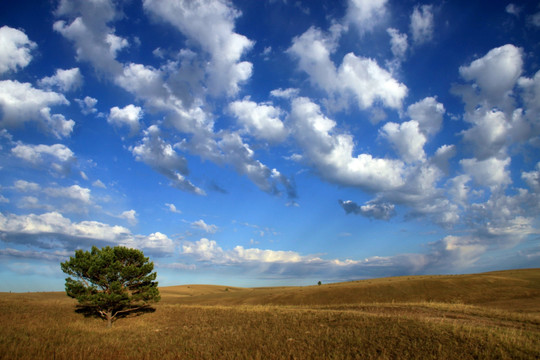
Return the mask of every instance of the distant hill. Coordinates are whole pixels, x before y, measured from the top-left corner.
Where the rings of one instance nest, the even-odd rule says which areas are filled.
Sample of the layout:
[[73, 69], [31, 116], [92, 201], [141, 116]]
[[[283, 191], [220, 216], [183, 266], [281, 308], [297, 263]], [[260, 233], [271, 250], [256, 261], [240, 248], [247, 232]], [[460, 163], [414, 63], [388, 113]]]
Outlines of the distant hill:
[[165, 303], [175, 303], [209, 305], [296, 305], [301, 306], [401, 302], [434, 302], [459, 303], [528, 312], [540, 312], [540, 268], [489, 272], [485, 273], [460, 275], [416, 276], [394, 277], [300, 287], [242, 288], [206, 285], [185, 285], [159, 288]]

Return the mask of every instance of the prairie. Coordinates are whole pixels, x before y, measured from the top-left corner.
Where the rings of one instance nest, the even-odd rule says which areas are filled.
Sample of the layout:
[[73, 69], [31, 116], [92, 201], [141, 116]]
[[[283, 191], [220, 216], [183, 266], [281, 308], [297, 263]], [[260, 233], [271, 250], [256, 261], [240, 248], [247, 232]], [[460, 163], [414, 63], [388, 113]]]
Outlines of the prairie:
[[395, 277], [302, 287], [244, 288], [204, 285], [188, 285], [160, 288], [162, 301], [154, 306], [155, 312], [116, 321], [112, 329], [107, 329], [103, 320], [88, 318], [74, 312], [76, 302], [62, 292], [40, 293], [0, 293], [0, 359], [405, 359], [540, 359], [540, 269], [526, 269], [467, 275]]

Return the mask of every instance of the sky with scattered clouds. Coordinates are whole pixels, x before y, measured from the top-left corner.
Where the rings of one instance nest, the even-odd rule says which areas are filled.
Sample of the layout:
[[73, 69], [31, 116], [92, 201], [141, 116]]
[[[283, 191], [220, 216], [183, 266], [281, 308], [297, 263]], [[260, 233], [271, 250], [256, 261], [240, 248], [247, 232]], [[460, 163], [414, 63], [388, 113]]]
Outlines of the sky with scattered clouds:
[[540, 260], [540, 8], [539, 2], [346, 0], [337, 1], [249, 0], [73, 0], [27, 1], [2, 1], [0, 12], [0, 291], [63, 290], [64, 280], [59, 264], [78, 250], [117, 244], [142, 249], [154, 262], [161, 285], [200, 283], [244, 286], [301, 285], [398, 275], [463, 273], [538, 266]]

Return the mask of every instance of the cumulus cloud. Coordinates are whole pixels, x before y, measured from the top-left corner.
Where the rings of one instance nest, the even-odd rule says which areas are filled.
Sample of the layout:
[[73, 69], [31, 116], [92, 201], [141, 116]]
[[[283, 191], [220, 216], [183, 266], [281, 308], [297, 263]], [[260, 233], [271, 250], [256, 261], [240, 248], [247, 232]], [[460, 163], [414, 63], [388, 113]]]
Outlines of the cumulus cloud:
[[218, 245], [216, 241], [203, 238], [195, 242], [186, 242], [182, 247], [184, 254], [189, 254], [200, 260], [220, 264], [236, 264], [246, 262], [269, 263], [294, 263], [303, 260], [309, 260], [314, 259], [304, 257], [293, 251], [283, 251], [265, 250], [253, 248], [247, 249], [241, 246], [237, 246], [231, 250], [224, 250]]
[[182, 190], [201, 195], [206, 194], [203, 190], [197, 187], [184, 177], [189, 173], [186, 159], [176, 153], [172, 146], [164, 141], [160, 136], [160, 130], [158, 126], [152, 124], [144, 133], [144, 137], [138, 145], [130, 149], [137, 161], [142, 161], [158, 172], [167, 177], [171, 181], [171, 185]]
[[94, 187], [96, 187], [104, 189], [108, 188], [106, 186], [101, 180], [98, 179], [92, 183], [93, 188]]
[[80, 72], [79, 68], [74, 68], [66, 70], [57, 69], [55, 75], [48, 77], [43, 77], [39, 82], [39, 86], [49, 89], [56, 88], [61, 91], [65, 92], [78, 89], [82, 84], [83, 78]]
[[418, 123], [420, 131], [428, 136], [436, 134], [441, 128], [443, 120], [443, 116], [445, 113], [445, 109], [443, 104], [438, 102], [435, 97], [427, 97], [420, 101], [410, 105], [407, 110], [407, 113], [410, 118]]
[[183, 213], [179, 210], [178, 210], [174, 204], [170, 204], [168, 203], [164, 205], [168, 208], [170, 212], [175, 213], [179, 213], [177, 214]]
[[98, 100], [89, 96], [87, 96], [83, 99], [75, 99], [75, 100], [79, 105], [81, 109], [81, 112], [85, 115], [87, 115], [98, 112], [95, 106], [97, 104]]
[[540, 195], [540, 163], [539, 161], [536, 165], [535, 170], [528, 172], [523, 172], [521, 175], [522, 179], [527, 183], [531, 190]]
[[71, 170], [71, 166], [75, 163], [76, 159], [73, 152], [69, 148], [62, 144], [46, 145], [41, 144], [39, 145], [34, 145], [19, 143], [11, 149], [11, 153], [15, 156], [36, 166], [43, 166], [65, 174]]
[[388, 203], [383, 203], [375, 201], [370, 201], [365, 204], [360, 206], [354, 202], [350, 200], [342, 201], [338, 201], [347, 214], [356, 214], [371, 218], [382, 220], [388, 220], [394, 216], [395, 216], [395, 205]]
[[525, 117], [528, 121], [530, 125], [527, 138], [531, 138], [540, 135], [540, 122], [537, 120], [540, 116], [540, 71], [538, 71], [532, 78], [522, 77], [517, 81], [520, 89], [525, 107]]
[[330, 181], [341, 185], [354, 186], [375, 192], [394, 189], [404, 184], [404, 165], [402, 161], [372, 157], [370, 154], [361, 154], [353, 156], [354, 145], [352, 135], [345, 133], [339, 133], [334, 130], [337, 122], [326, 117], [321, 111], [320, 107], [307, 98], [299, 97], [292, 101], [290, 119], [294, 128], [294, 135], [303, 150], [305, 159], [314, 166], [322, 177]]
[[121, 72], [121, 64], [117, 62], [115, 58], [118, 50], [127, 43], [121, 40], [108, 25], [117, 15], [116, 11], [113, 5], [110, 1], [102, 1], [94, 2], [61, 0], [55, 13], [57, 17], [61, 17], [65, 19], [56, 21], [52, 28], [66, 38], [72, 41], [75, 45], [78, 60], [91, 62], [99, 72], [107, 74], [115, 74]]
[[240, 60], [243, 54], [253, 47], [253, 42], [243, 35], [234, 32], [234, 20], [241, 16], [241, 12], [232, 7], [230, 3], [225, 1], [167, 1], [145, 0], [143, 4], [145, 9], [156, 17], [174, 26], [186, 36], [196, 42], [211, 58], [207, 66], [209, 91], [216, 95], [224, 93], [233, 95], [238, 92], [240, 83], [250, 78], [252, 71], [252, 63]]
[[85, 204], [89, 204], [91, 201], [91, 193], [90, 189], [82, 187], [78, 185], [73, 185], [68, 187], [50, 187], [44, 189], [44, 193], [52, 197], [56, 197], [63, 198], [69, 201], [69, 200], [79, 202]]
[[255, 158], [254, 152], [248, 145], [244, 143], [240, 135], [236, 133], [226, 133], [218, 143], [219, 147], [223, 153], [223, 157], [226, 162], [233, 165], [236, 170], [239, 174], [245, 175], [256, 185], [262, 190], [268, 193], [275, 194], [281, 194], [281, 187], [285, 190], [289, 198], [296, 198], [296, 190], [294, 184], [285, 176], [276, 169], [271, 169]]
[[7, 26], [0, 27], [0, 75], [9, 71], [16, 71], [20, 68], [24, 68], [31, 62], [32, 58], [31, 51], [38, 46], [35, 43], [31, 41], [24, 32]]
[[507, 13], [515, 16], [518, 17], [523, 9], [523, 8], [516, 5], [512, 3], [511, 3], [506, 6], [505, 10]]
[[407, 93], [407, 87], [393, 78], [389, 72], [379, 66], [375, 60], [350, 53], [345, 55], [338, 69], [329, 57], [335, 50], [337, 40], [317, 29], [312, 27], [299, 37], [295, 37], [291, 46], [287, 51], [299, 60], [299, 67], [308, 74], [312, 83], [326, 91], [331, 97], [351, 99], [357, 103], [360, 109], [368, 109], [378, 101], [387, 107], [399, 110]]
[[346, 91], [352, 91], [360, 109], [365, 109], [370, 107], [378, 100], [387, 107], [400, 110], [403, 100], [407, 94], [407, 87], [393, 78], [389, 72], [379, 66], [375, 60], [369, 58], [359, 57], [351, 53], [345, 56], [341, 65], [338, 71], [338, 78], [344, 86]]
[[137, 216], [137, 212], [135, 210], [131, 209], [132, 210], [128, 210], [121, 213], [118, 217], [125, 220], [130, 224], [132, 225], [136, 225], [138, 222]]
[[431, 41], [433, 37], [434, 27], [433, 5], [423, 5], [421, 6], [416, 6], [413, 11], [410, 18], [410, 31], [412, 35], [413, 42], [417, 44], [425, 43]]
[[347, 9], [346, 20], [349, 23], [353, 24], [357, 27], [361, 34], [373, 30], [373, 28], [383, 21], [387, 14], [387, 10], [386, 6], [387, 0], [349, 0]]
[[73, 222], [58, 212], [48, 212], [40, 215], [32, 214], [24, 215], [6, 214], [0, 213], [0, 231], [3, 241], [36, 246], [43, 249], [53, 248], [61, 248], [67, 250], [73, 250], [79, 247], [87, 247], [91, 245], [103, 246], [108, 245], [120, 245], [139, 248], [147, 250], [151, 253], [170, 254], [174, 249], [174, 242], [165, 235], [158, 232], [146, 236], [142, 235], [133, 235], [127, 228], [116, 225], [110, 225], [95, 221], [89, 221]]
[[[461, 97], [466, 104], [464, 118], [472, 126], [461, 132], [466, 143], [470, 144], [476, 158], [480, 160], [485, 160], [491, 157], [504, 158], [510, 146], [518, 142], [525, 143], [540, 135], [540, 127], [537, 120], [540, 108], [538, 102], [539, 84], [536, 80], [536, 74], [533, 78], [521, 77], [523, 70], [523, 50], [509, 44], [490, 50], [487, 54], [465, 66], [460, 67], [460, 74], [464, 79], [472, 82], [472, 84], [454, 86], [453, 92]], [[518, 95], [521, 95], [523, 108], [516, 108]]]
[[255, 271], [261, 276], [267, 275], [275, 277], [277, 273], [281, 277], [294, 276], [321, 276], [341, 280], [350, 280], [367, 277], [387, 276], [407, 274], [423, 274], [450, 268], [465, 268], [473, 266], [488, 247], [473, 237], [448, 236], [430, 244], [426, 253], [401, 254], [393, 256], [374, 256], [360, 260], [348, 259], [326, 259], [313, 255], [303, 255], [294, 251], [285, 251], [254, 248], [246, 248], [238, 246], [228, 250], [221, 247], [216, 241], [203, 238], [195, 242], [185, 242], [182, 248], [182, 255], [193, 258], [198, 261], [197, 267], [217, 265], [226, 265], [226, 269], [234, 268], [244, 270]]
[[282, 141], [287, 135], [287, 131], [283, 123], [280, 119], [282, 112], [278, 107], [275, 107], [270, 104], [258, 104], [248, 99], [235, 101], [229, 104], [229, 110], [238, 120], [240, 124], [244, 126], [248, 133], [252, 133], [255, 137], [274, 142]]
[[207, 224], [201, 219], [192, 223], [191, 224], [192, 227], [195, 228], [202, 230], [205, 232], [213, 234], [217, 232], [218, 228], [216, 225], [208, 224]]
[[41, 190], [41, 186], [38, 184], [33, 182], [29, 182], [24, 180], [16, 180], [14, 183], [14, 187], [17, 191], [22, 192], [36, 192]]
[[69, 101], [61, 94], [50, 91], [45, 91], [34, 88], [28, 83], [21, 83], [17, 81], [8, 80], [0, 81], [0, 109], [2, 113], [2, 117], [0, 123], [3, 127], [13, 128], [30, 121], [36, 121], [47, 131], [51, 133], [58, 138], [69, 136], [73, 129], [75, 122], [72, 120], [66, 120], [64, 116], [60, 114], [50, 115], [50, 106], [59, 105], [68, 105]]
[[[523, 50], [510, 44], [508, 44], [491, 50], [484, 56], [475, 60], [466, 66], [462, 66], [458, 69], [460, 74], [466, 81], [474, 81], [479, 87], [481, 92], [482, 100], [488, 101], [489, 106], [500, 106], [504, 104], [506, 107], [512, 100], [510, 97], [512, 90], [516, 84], [522, 72], [523, 63], [522, 56]], [[474, 107], [474, 97], [465, 98], [466, 102], [472, 100]]]
[[126, 126], [130, 128], [130, 133], [133, 134], [138, 133], [140, 125], [140, 120], [143, 116], [143, 112], [142, 108], [131, 104], [123, 108], [115, 107], [111, 108], [109, 115], [107, 119], [108, 123], [119, 127]]
[[397, 29], [393, 28], [388, 28], [387, 33], [389, 34], [390, 38], [391, 51], [395, 58], [400, 59], [404, 59], [408, 48], [408, 38], [407, 34], [400, 33]]
[[410, 121], [399, 124], [391, 122], [385, 124], [380, 131], [381, 136], [387, 139], [396, 149], [400, 155], [400, 156], [405, 162], [410, 163], [418, 161], [425, 161], [426, 156], [423, 148], [427, 140], [425, 135], [420, 132], [418, 121], [412, 120]]
[[511, 161], [509, 157], [504, 159], [490, 158], [484, 160], [470, 159], [464, 159], [460, 160], [460, 163], [466, 173], [470, 175], [478, 185], [494, 188], [505, 186], [511, 183], [510, 173], [508, 167]]

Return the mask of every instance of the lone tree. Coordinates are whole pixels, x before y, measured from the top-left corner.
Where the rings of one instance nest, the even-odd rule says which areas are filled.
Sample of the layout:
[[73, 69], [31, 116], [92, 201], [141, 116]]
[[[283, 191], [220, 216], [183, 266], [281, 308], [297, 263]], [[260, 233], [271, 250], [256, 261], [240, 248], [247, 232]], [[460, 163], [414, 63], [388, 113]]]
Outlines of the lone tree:
[[76, 249], [75, 256], [61, 264], [62, 271], [73, 277], [67, 277], [65, 287], [67, 295], [78, 300], [78, 307], [84, 312], [95, 315], [107, 320], [107, 326], [111, 327], [113, 322], [117, 317], [126, 315], [130, 313], [146, 311], [150, 308], [150, 302], [156, 302], [160, 300], [156, 279], [156, 273], [152, 272], [154, 265], [140, 250], [117, 246], [113, 248], [108, 246], [101, 249], [93, 246], [91, 252]]

